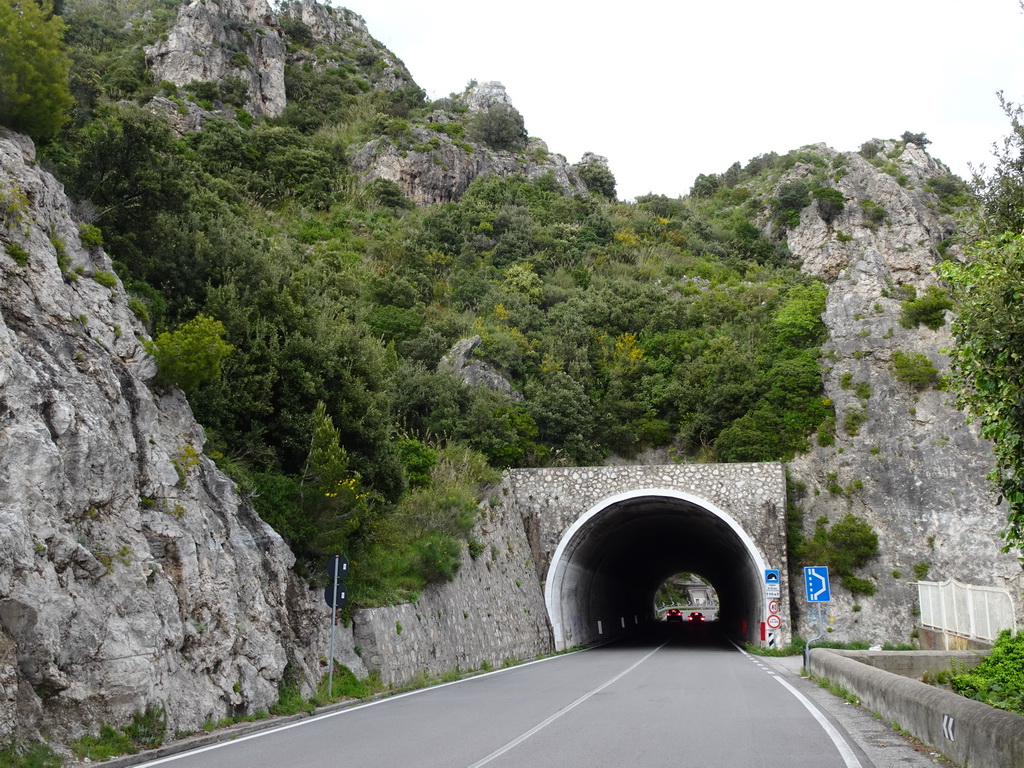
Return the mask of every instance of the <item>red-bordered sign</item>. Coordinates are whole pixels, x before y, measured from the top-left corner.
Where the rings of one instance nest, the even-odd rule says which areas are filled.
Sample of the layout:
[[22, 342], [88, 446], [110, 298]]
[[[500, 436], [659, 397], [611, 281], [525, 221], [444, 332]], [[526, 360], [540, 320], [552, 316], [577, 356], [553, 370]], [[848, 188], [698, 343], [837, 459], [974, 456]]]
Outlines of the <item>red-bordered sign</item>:
[[777, 614], [772, 614], [767, 617], [766, 624], [771, 629], [776, 629], [780, 628], [781, 624], [781, 617]]
[[779, 601], [775, 600], [770, 600], [768, 604], [768, 610], [769, 614], [778, 614], [780, 609]]

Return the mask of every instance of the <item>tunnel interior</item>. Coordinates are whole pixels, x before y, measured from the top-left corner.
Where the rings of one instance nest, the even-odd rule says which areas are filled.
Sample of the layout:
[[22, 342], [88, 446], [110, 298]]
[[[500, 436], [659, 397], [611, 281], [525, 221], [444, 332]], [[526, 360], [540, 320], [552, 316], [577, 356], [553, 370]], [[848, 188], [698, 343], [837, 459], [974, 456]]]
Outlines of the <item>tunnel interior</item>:
[[563, 649], [614, 638], [655, 619], [654, 594], [666, 578], [683, 571], [700, 574], [714, 586], [719, 600], [719, 626], [739, 641], [757, 642], [765, 606], [763, 585], [765, 562], [752, 540], [728, 514], [705, 501], [679, 493], [647, 491], [612, 499], [587, 512], [567, 531], [552, 558], [544, 591], [557, 649]]

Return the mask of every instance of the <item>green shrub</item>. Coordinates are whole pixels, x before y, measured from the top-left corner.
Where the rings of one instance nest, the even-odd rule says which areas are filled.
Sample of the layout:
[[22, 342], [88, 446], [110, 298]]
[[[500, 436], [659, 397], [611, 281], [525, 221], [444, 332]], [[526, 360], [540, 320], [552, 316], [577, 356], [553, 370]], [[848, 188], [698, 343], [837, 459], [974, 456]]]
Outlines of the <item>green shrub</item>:
[[399, 185], [394, 181], [383, 178], [377, 178], [367, 186], [367, 192], [370, 197], [382, 206], [394, 210], [407, 210], [414, 207], [413, 203], [407, 198]]
[[373, 679], [361, 680], [345, 665], [335, 662], [333, 674], [333, 683], [331, 691], [327, 691], [328, 675], [325, 675], [318, 689], [318, 698], [322, 700], [333, 701], [340, 699], [360, 699], [368, 697], [377, 691], [380, 686], [376, 684]]
[[223, 339], [224, 327], [221, 322], [200, 314], [173, 332], [165, 332], [159, 335], [155, 341], [145, 342], [146, 349], [157, 361], [160, 379], [166, 384], [176, 386], [187, 392], [195, 390], [200, 383], [219, 377], [221, 361], [235, 349]]
[[921, 390], [939, 383], [939, 371], [928, 357], [922, 353], [905, 353], [900, 350], [895, 350], [893, 354], [893, 371], [897, 380], [909, 384], [915, 389]]
[[854, 437], [858, 435], [860, 427], [864, 424], [868, 417], [868, 412], [866, 408], [860, 407], [851, 407], [845, 413], [843, 419], [843, 428], [849, 436]]
[[44, 141], [54, 136], [67, 120], [74, 102], [68, 89], [70, 61], [61, 41], [65, 25], [60, 15], [55, 15], [52, 1], [40, 2], [3, 2], [0, 6], [0, 120], [5, 126], [28, 135], [37, 141]]
[[901, 311], [900, 324], [906, 328], [914, 328], [922, 324], [933, 330], [937, 330], [945, 324], [945, 311], [953, 308], [953, 302], [947, 294], [940, 286], [930, 284], [927, 288], [924, 296], [904, 300], [901, 304]]
[[773, 202], [774, 220], [779, 225], [791, 228], [797, 226], [800, 221], [800, 212], [810, 204], [810, 194], [808, 184], [800, 179], [783, 183], [778, 189], [776, 198]]
[[118, 283], [117, 276], [110, 272], [101, 270], [93, 274], [93, 280], [103, 286], [112, 289], [116, 287]]
[[863, 595], [870, 596], [875, 594], [877, 587], [871, 580], [853, 575], [849, 574], [843, 574], [840, 578], [841, 584], [850, 591], [852, 595]]
[[85, 736], [75, 741], [70, 744], [72, 751], [80, 758], [96, 761], [103, 761], [119, 755], [138, 753], [138, 749], [134, 744], [129, 736], [107, 724], [102, 724], [98, 736]]
[[797, 553], [803, 563], [817, 565], [826, 565], [841, 583], [854, 594], [873, 595], [877, 588], [872, 581], [855, 575], [854, 570], [863, 566], [878, 553], [878, 535], [866, 520], [849, 513], [829, 527], [828, 519], [823, 516], [817, 520], [814, 535], [804, 542]]
[[473, 140], [484, 144], [492, 149], [514, 151], [525, 147], [527, 134], [522, 116], [512, 105], [498, 103], [479, 113], [471, 121], [469, 133]]
[[1009, 629], [1001, 631], [991, 651], [971, 672], [954, 675], [950, 682], [953, 690], [962, 695], [983, 702], [1000, 709], [1024, 715], [1024, 632], [1012, 633]]
[[818, 187], [812, 193], [812, 198], [816, 203], [819, 215], [829, 225], [841, 214], [845, 207], [845, 198], [842, 192], [836, 189], [827, 187]]
[[302, 697], [298, 684], [294, 683], [288, 683], [283, 680], [278, 685], [278, 700], [270, 708], [270, 714], [277, 716], [289, 716], [304, 712], [312, 714], [316, 710], [316, 706], [313, 702]]
[[919, 581], [923, 580], [928, 576], [930, 569], [930, 563], [924, 561], [913, 564], [913, 569], [914, 579]]
[[886, 217], [886, 212], [883, 206], [871, 200], [863, 200], [859, 203], [864, 220], [864, 224], [870, 228], [874, 229], [883, 223]]
[[81, 243], [85, 248], [90, 249], [99, 248], [103, 246], [103, 238], [101, 230], [97, 227], [86, 223], [81, 223], [79, 226], [79, 234]]
[[882, 145], [874, 141], [868, 141], [861, 145], [859, 152], [864, 159], [869, 160], [873, 159], [882, 150]]
[[428, 581], [449, 581], [453, 579], [460, 567], [462, 546], [460, 541], [454, 537], [441, 534], [433, 534], [415, 543], [418, 554], [422, 573]]
[[580, 167], [578, 172], [581, 180], [589, 191], [600, 195], [611, 200], [615, 200], [616, 190], [616, 178], [605, 164], [598, 162], [591, 162]]
[[4, 243], [5, 252], [20, 266], [25, 266], [28, 262], [30, 258], [30, 254], [18, 245], [13, 243]]

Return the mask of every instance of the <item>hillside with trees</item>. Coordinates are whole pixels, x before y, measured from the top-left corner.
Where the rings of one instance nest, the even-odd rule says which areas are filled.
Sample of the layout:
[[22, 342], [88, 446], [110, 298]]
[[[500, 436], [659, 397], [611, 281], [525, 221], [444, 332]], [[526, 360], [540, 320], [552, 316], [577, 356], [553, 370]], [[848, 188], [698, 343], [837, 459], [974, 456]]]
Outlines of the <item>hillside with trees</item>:
[[[306, 22], [305, 6], [284, 4], [274, 31], [241, 21], [225, 25], [235, 75], [181, 85], [154, 79], [147, 58], [172, 29], [179, 4], [174, 0], [148, 0], [133, 5], [66, 0], [63, 46], [56, 48], [49, 9], [5, 22], [50, 31], [36, 70], [58, 72], [70, 61], [68, 88], [8, 124], [38, 138], [43, 162], [65, 183], [81, 223], [82, 240], [109, 252], [161, 367], [160, 387], [181, 386], [208, 436], [207, 450], [306, 564], [340, 548], [360, 564], [352, 595], [359, 606], [406, 600], [430, 581], [451, 577], [472, 537], [477, 498], [503, 468], [587, 464], [659, 451], [677, 461], [780, 461], [835, 439], [836, 414], [822, 387], [821, 352], [826, 285], [803, 272], [787, 248], [787, 233], [809, 216], [831, 225], [847, 204], [834, 182], [845, 173], [845, 160], [807, 148], [763, 156], [696, 179], [690, 195], [676, 200], [652, 193], [629, 203], [615, 200], [614, 174], [603, 164], [578, 168], [579, 189], [549, 173], [480, 173], [453, 202], [416, 206], [397, 182], [360, 173], [350, 159], [370, 144], [407, 156], [451, 149], [466, 158], [497, 151], [526, 167], [546, 152], [528, 139], [524, 118], [508, 103], [471, 109], [477, 85], [431, 104], [393, 56], [373, 40], [332, 36]], [[276, 115], [252, 108], [246, 40], [272, 32], [284, 40], [286, 106]], [[438, 363], [458, 341], [476, 336], [481, 340], [474, 354], [509, 382], [515, 396], [462, 383]], [[953, 180], [934, 194], [943, 205], [967, 203], [966, 186]], [[926, 144], [924, 134], [905, 134], [901, 143]], [[33, 87], [29, 71], [17, 88]]]

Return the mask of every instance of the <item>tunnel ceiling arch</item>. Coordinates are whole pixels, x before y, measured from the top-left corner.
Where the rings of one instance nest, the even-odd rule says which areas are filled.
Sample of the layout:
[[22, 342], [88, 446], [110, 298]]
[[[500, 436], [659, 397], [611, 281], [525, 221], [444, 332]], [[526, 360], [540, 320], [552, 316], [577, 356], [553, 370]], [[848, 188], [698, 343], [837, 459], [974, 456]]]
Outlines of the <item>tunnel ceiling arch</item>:
[[681, 571], [697, 572], [712, 583], [720, 597], [722, 621], [746, 627], [764, 610], [761, 584], [767, 564], [764, 555], [746, 530], [729, 514], [705, 498], [670, 489], [636, 489], [605, 498], [584, 513], [566, 530], [550, 561], [544, 592], [557, 648], [570, 647], [651, 619], [654, 592], [666, 577]]

